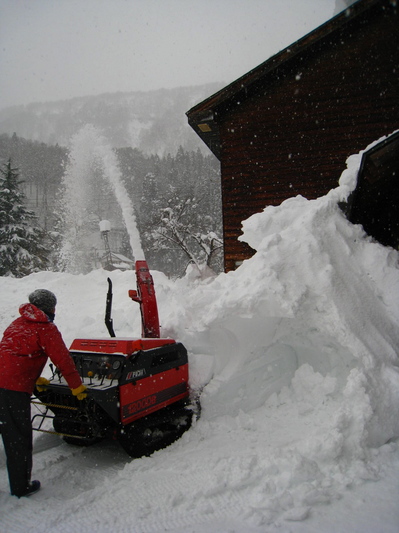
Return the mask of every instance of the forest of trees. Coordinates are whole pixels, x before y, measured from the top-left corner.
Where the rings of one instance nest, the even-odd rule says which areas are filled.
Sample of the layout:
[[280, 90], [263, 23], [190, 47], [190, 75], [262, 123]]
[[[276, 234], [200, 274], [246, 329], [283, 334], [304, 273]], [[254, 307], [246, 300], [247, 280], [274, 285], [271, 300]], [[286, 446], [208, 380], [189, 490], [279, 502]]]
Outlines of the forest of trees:
[[[188, 264], [207, 265], [218, 273], [222, 268], [222, 226], [219, 163], [214, 156], [202, 154], [200, 150], [186, 151], [180, 147], [175, 155], [160, 157], [156, 155], [146, 155], [133, 147], [114, 149], [124, 185], [134, 209], [145, 255], [150, 267], [162, 271], [171, 276], [183, 275]], [[0, 163], [3, 167], [9, 162], [18, 173], [25, 207], [35, 213], [37, 220], [31, 222], [47, 236], [42, 238], [50, 245], [50, 257], [46, 268], [61, 269], [57, 257], [64, 229], [62, 223], [64, 178], [70, 155], [67, 148], [24, 139], [16, 135], [10, 136], [3, 134], [0, 138]], [[118, 210], [119, 206], [103, 176], [100, 186], [94, 187], [89, 209], [85, 215], [89, 226], [86, 232], [86, 241], [77, 252], [86, 256], [85, 266], [81, 271], [87, 271], [98, 266], [92, 259], [94, 241], [99, 238], [98, 222], [106, 217], [118, 220], [110, 234], [109, 241], [112, 251], [131, 257], [135, 254], [128, 245], [129, 240]], [[91, 175], [105, 172], [94, 165], [87, 173], [87, 181], [92, 179]], [[96, 244], [100, 252], [102, 244]]]

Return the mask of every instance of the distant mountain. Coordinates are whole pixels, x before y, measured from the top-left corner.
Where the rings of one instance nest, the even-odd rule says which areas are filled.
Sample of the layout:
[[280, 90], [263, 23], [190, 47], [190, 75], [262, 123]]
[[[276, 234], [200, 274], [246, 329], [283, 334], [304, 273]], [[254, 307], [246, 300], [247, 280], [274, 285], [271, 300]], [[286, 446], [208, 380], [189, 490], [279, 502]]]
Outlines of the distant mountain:
[[146, 154], [157, 154], [161, 156], [168, 153], [175, 154], [180, 145], [186, 150], [195, 150], [199, 147], [203, 151], [207, 151], [206, 147], [188, 125], [185, 113], [197, 103], [218, 91], [224, 84], [215, 83], [207, 85], [169, 89], [162, 89], [148, 92], [110, 93], [94, 96], [77, 97], [69, 100], [44, 103], [35, 103], [7, 108], [0, 111], [0, 133], [13, 134], [23, 138], [51, 144], [68, 145], [70, 137], [86, 124], [92, 124], [101, 130], [103, 134], [109, 141], [111, 146], [117, 148], [129, 146], [140, 150]]

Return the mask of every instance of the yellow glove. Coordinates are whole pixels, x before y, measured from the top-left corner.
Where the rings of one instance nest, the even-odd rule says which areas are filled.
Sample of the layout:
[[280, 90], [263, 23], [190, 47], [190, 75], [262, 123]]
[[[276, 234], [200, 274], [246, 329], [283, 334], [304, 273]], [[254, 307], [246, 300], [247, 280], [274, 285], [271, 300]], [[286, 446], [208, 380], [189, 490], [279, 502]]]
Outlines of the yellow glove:
[[70, 389], [72, 390], [72, 394], [79, 400], [82, 400], [86, 398], [87, 396], [87, 387], [83, 384], [80, 385], [80, 386], [74, 389]]
[[45, 391], [50, 382], [49, 380], [43, 377], [39, 377], [36, 382], [36, 389], [40, 392]]

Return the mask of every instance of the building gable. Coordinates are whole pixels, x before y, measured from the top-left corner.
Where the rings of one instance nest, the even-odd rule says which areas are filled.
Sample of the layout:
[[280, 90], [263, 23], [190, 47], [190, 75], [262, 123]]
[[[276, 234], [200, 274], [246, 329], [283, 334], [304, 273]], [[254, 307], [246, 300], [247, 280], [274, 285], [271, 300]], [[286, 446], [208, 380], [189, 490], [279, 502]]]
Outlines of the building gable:
[[224, 234], [225, 269], [230, 270], [253, 253], [247, 245], [239, 241], [242, 221], [269, 205], [278, 205], [285, 199], [299, 194], [311, 199], [324, 194], [337, 185], [348, 156], [361, 150], [375, 140], [399, 128], [399, 18], [396, 3], [389, 0], [361, 0], [327, 23], [195, 107], [187, 113], [190, 124], [220, 159]]

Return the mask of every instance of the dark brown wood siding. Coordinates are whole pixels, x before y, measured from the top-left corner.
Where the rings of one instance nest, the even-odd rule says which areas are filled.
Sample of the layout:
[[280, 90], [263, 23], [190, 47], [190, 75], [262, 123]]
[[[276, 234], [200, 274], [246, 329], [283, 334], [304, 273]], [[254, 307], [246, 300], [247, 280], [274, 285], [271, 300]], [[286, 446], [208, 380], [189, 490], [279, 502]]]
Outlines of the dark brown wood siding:
[[369, 143], [399, 128], [399, 21], [397, 8], [385, 9], [377, 6], [281, 65], [274, 71], [251, 88], [247, 98], [231, 102], [218, 112], [224, 224], [225, 267], [227, 271], [235, 268], [237, 262], [253, 255], [248, 246], [236, 240], [241, 233], [241, 222], [254, 213], [262, 211], [267, 205], [277, 205], [288, 198], [300, 194], [309, 199], [316, 198], [336, 187], [348, 156], [366, 148]]

